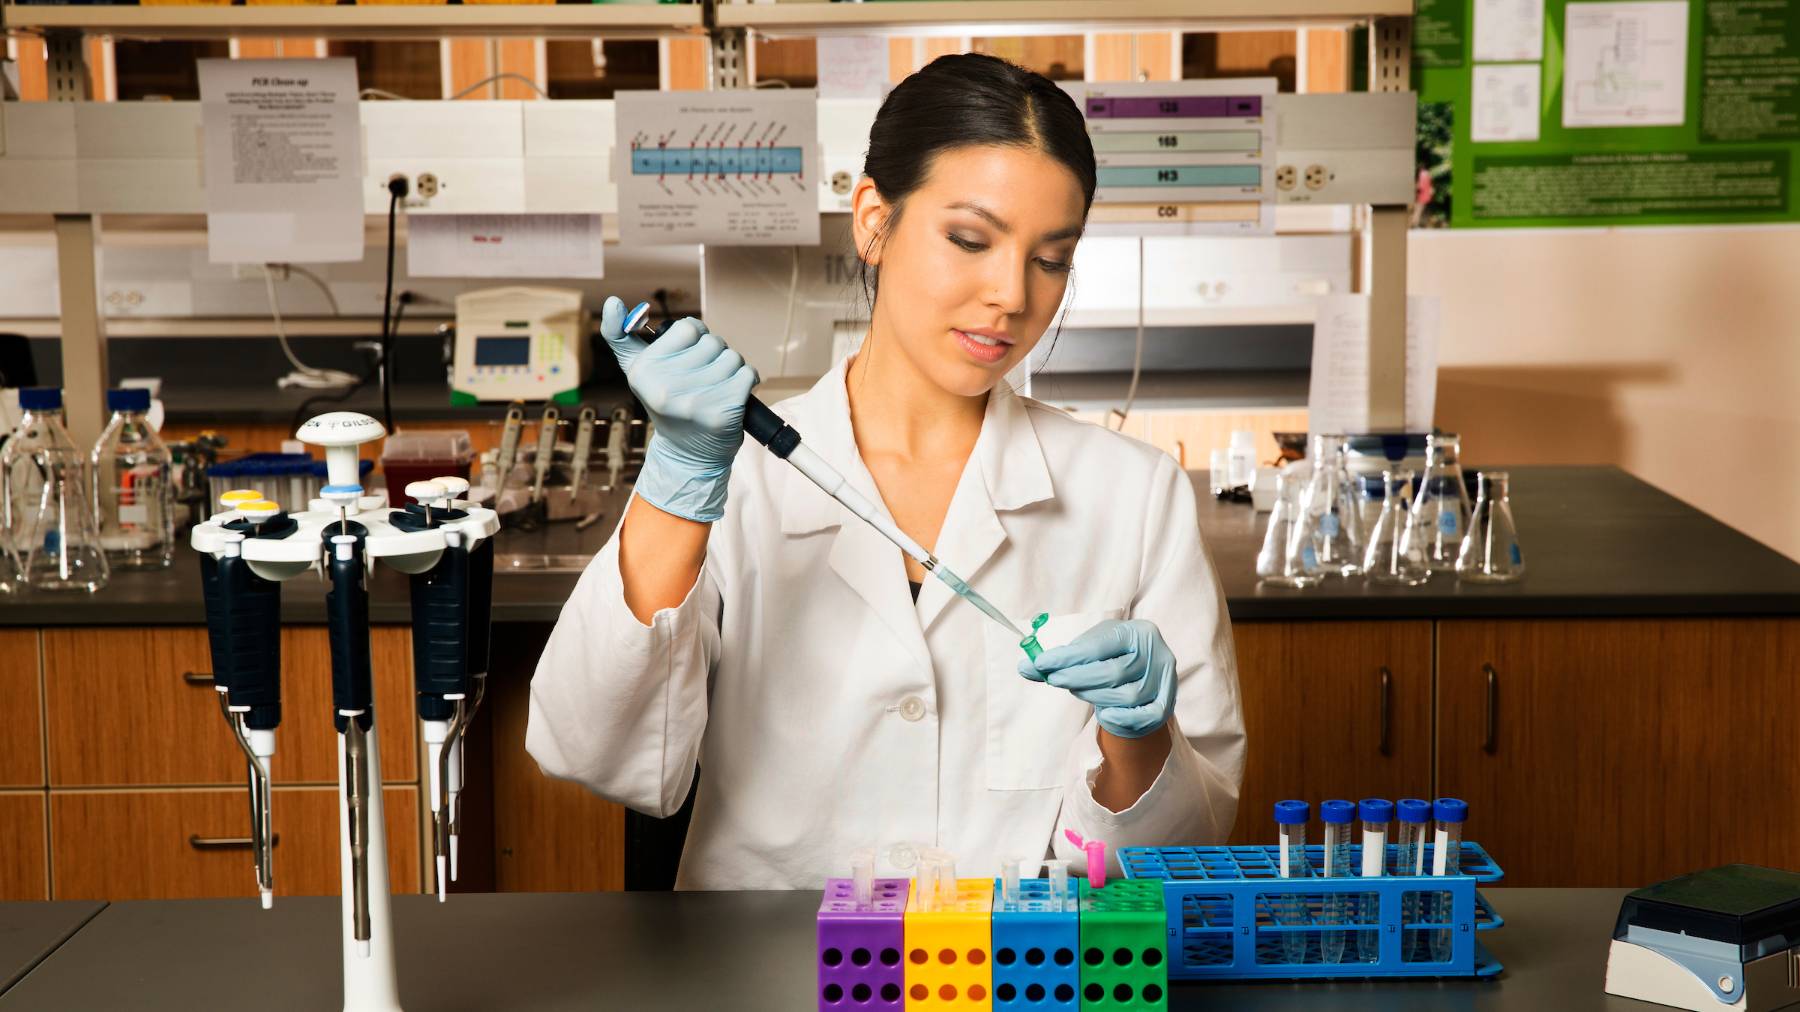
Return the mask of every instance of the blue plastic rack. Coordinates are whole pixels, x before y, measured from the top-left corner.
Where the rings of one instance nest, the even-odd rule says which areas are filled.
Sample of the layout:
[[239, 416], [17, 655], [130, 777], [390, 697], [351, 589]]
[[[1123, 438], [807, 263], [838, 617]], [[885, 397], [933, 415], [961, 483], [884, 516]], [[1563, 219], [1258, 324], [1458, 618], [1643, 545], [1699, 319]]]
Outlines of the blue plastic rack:
[[[1280, 879], [1278, 846], [1122, 848], [1118, 855], [1127, 878], [1163, 879], [1168, 920], [1169, 979], [1290, 979], [1388, 977], [1490, 977], [1503, 967], [1476, 940], [1476, 933], [1500, 927], [1504, 922], [1477, 890], [1478, 884], [1500, 881], [1502, 870], [1477, 843], [1461, 843], [1459, 875], [1417, 876], [1396, 874], [1398, 847], [1388, 845], [1386, 877], [1323, 878], [1323, 846], [1307, 847], [1307, 876]], [[1307, 916], [1282, 924], [1283, 902], [1298, 893], [1303, 899]], [[1430, 947], [1434, 933], [1449, 931], [1450, 959], [1433, 961]], [[1343, 920], [1325, 924], [1329, 897], [1349, 896]], [[1380, 937], [1375, 960], [1362, 961], [1360, 939], [1372, 931]], [[1342, 933], [1341, 961], [1322, 961], [1335, 944], [1324, 944], [1333, 933]], [[1301, 961], [1289, 961], [1288, 938], [1302, 932]], [[1361, 868], [1361, 846], [1355, 845], [1350, 867]], [[1449, 916], [1437, 916], [1447, 896]], [[1428, 844], [1425, 867], [1432, 867], [1432, 849]]]

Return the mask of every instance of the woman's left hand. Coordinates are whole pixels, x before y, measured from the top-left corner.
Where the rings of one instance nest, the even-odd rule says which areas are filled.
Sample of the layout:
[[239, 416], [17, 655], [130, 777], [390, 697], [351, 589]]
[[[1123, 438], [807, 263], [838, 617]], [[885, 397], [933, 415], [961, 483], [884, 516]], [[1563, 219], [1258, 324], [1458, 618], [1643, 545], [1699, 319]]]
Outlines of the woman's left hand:
[[1070, 691], [1074, 696], [1095, 706], [1097, 723], [1106, 731], [1124, 738], [1141, 738], [1163, 726], [1173, 710], [1177, 687], [1175, 659], [1155, 624], [1145, 620], [1104, 620], [1066, 645], [1044, 651], [1034, 661], [1026, 658], [1017, 665], [1022, 676]]

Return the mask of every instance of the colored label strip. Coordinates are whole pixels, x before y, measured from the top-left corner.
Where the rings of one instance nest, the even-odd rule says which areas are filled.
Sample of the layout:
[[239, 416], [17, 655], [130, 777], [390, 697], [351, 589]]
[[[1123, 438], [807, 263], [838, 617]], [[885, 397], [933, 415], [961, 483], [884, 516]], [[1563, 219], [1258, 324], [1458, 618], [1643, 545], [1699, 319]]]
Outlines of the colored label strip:
[[1262, 96], [1175, 96], [1161, 97], [1089, 98], [1086, 103], [1087, 118], [1193, 118], [1216, 117], [1254, 117], [1262, 115]]

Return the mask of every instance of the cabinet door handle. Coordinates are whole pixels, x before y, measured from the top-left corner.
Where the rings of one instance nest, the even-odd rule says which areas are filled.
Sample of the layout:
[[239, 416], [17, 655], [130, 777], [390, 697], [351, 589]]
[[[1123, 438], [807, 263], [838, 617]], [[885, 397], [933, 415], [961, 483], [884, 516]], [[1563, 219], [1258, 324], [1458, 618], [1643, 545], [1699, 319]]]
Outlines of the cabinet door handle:
[[209, 672], [184, 671], [181, 677], [186, 684], [194, 686], [205, 686], [210, 687], [214, 685], [215, 681], [213, 674]]
[[1494, 754], [1497, 750], [1498, 690], [1498, 678], [1496, 669], [1490, 663], [1483, 663], [1483, 669], [1486, 681], [1486, 709], [1485, 732], [1482, 748], [1487, 753]]
[[1382, 756], [1391, 756], [1391, 719], [1392, 675], [1388, 666], [1382, 666], [1379, 670], [1379, 751]]
[[[249, 837], [204, 837], [197, 835], [189, 835], [188, 842], [191, 848], [204, 851], [211, 850], [224, 850], [249, 849], [253, 842]], [[280, 838], [278, 833], [271, 838], [271, 846], [278, 845]]]

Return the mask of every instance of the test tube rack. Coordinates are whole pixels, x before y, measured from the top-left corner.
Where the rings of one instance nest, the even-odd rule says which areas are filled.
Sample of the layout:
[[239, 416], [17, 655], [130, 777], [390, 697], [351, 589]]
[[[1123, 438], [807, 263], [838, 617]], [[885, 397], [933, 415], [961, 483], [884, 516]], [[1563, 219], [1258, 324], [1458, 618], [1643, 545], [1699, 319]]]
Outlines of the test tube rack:
[[1018, 903], [1003, 903], [1003, 883], [989, 879], [958, 879], [956, 901], [920, 911], [908, 879], [876, 879], [869, 904], [856, 904], [852, 879], [829, 879], [818, 914], [818, 1009], [822, 1012], [927, 1010], [1073, 1012], [1079, 1009], [1162, 1010], [1167, 1008], [1164, 891], [1154, 882], [1117, 879], [1100, 889], [1071, 879], [1078, 891], [1067, 904], [1053, 901], [1049, 879], [1021, 879]]
[[[1306, 877], [1280, 878], [1278, 846], [1122, 848], [1118, 854], [1128, 881], [1160, 881], [1166, 913], [1167, 974], [1170, 979], [1295, 979], [1397, 977], [1489, 977], [1503, 969], [1475, 937], [1504, 923], [1476, 887], [1502, 878], [1501, 868], [1477, 843], [1463, 841], [1458, 875], [1399, 875], [1398, 845], [1387, 846], [1386, 876], [1325, 878], [1315, 871], [1324, 867], [1323, 846], [1308, 846]], [[1280, 924], [1281, 902], [1298, 893], [1306, 909], [1305, 923]], [[1379, 933], [1378, 955], [1373, 962], [1360, 961], [1358, 939], [1365, 932]], [[1344, 933], [1341, 961], [1322, 962], [1330, 932]], [[1449, 932], [1449, 959], [1432, 959], [1430, 940], [1434, 933]], [[1326, 923], [1330, 897], [1348, 896], [1343, 922]], [[1294, 933], [1303, 933], [1302, 962], [1289, 961], [1285, 941]], [[1354, 846], [1350, 868], [1361, 868], [1361, 846]], [[1426, 845], [1425, 867], [1432, 867], [1433, 847]], [[1447, 905], [1448, 917], [1436, 915]]]

